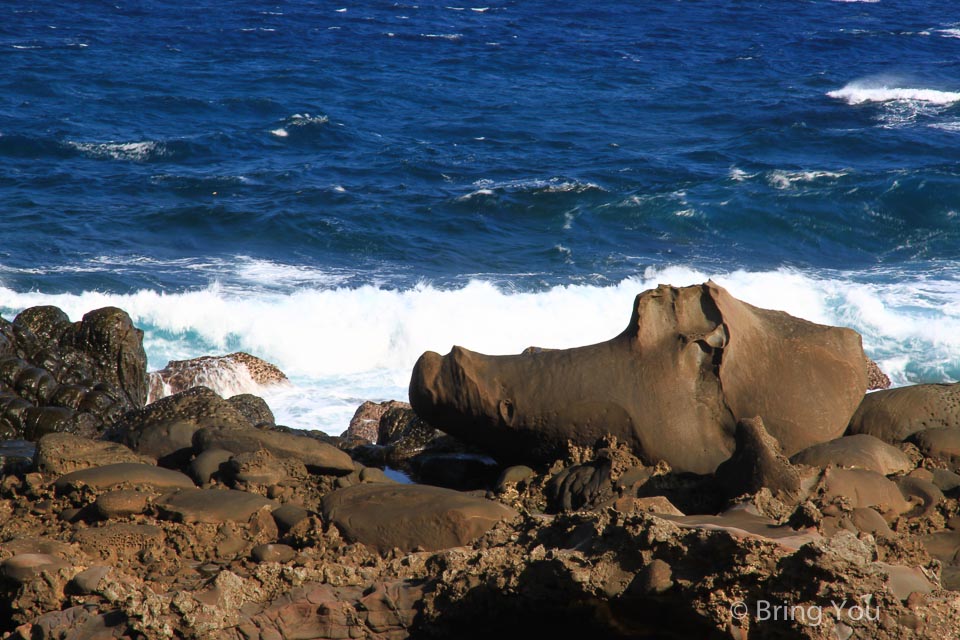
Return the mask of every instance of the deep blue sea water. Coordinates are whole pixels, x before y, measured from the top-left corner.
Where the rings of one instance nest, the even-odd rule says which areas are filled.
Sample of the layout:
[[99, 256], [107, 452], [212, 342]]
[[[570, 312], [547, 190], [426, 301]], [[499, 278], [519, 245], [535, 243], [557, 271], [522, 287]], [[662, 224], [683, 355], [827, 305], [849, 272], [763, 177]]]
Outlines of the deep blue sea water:
[[106, 303], [124, 307], [145, 330], [150, 366], [160, 369], [168, 359], [244, 349], [281, 365], [296, 385], [266, 394], [282, 422], [339, 433], [362, 399], [403, 398], [411, 365], [425, 348], [444, 352], [453, 344], [509, 354], [532, 344], [559, 348], [603, 340], [625, 327], [633, 295], [662, 281], [683, 286], [711, 277], [743, 299], [817, 321], [852, 326], [897, 384], [958, 379], [960, 368], [960, 15], [946, 4], [915, 0], [769, 2], [760, 0], [560, 3], [534, 0], [475, 3], [321, 2], [63, 0], [56, 3], [10, 2], [0, 4], [0, 310], [6, 318], [33, 304], [58, 304], [74, 318]]

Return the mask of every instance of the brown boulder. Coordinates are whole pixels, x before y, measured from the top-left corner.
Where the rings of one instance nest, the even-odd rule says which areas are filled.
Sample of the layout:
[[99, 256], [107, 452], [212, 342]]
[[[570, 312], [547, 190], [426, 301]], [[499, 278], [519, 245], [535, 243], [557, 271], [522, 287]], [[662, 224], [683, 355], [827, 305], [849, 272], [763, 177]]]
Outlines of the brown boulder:
[[236, 428], [251, 428], [249, 421], [233, 406], [210, 389], [203, 387], [195, 387], [187, 391], [161, 399], [136, 412], [127, 415], [116, 427], [117, 434], [124, 443], [139, 453], [152, 456], [159, 459], [174, 455], [188, 453], [192, 446], [193, 435], [200, 428], [214, 426]]
[[322, 513], [325, 521], [333, 522], [348, 540], [363, 543], [382, 552], [397, 548], [408, 551], [421, 547], [427, 550], [437, 550], [469, 544], [485, 533], [498, 522], [516, 516], [516, 511], [499, 503], [447, 489], [423, 485], [375, 484], [360, 484], [327, 494], [322, 501]]
[[792, 463], [824, 468], [832, 464], [843, 467], [868, 469], [884, 475], [888, 475], [908, 471], [914, 467], [910, 457], [900, 450], [866, 433], [842, 437], [828, 442], [815, 445], [797, 453], [790, 458]]
[[921, 384], [874, 392], [865, 396], [850, 421], [849, 434], [865, 433], [894, 444], [903, 441], [916, 432], [934, 428], [960, 428], [960, 383], [947, 384]]
[[293, 458], [301, 461], [307, 468], [316, 473], [322, 474], [343, 475], [351, 473], [355, 470], [354, 464], [349, 455], [333, 446], [312, 438], [289, 433], [256, 429], [249, 426], [241, 429], [224, 426], [211, 426], [199, 430], [194, 434], [193, 445], [198, 453], [212, 449], [219, 449], [235, 453], [253, 453], [263, 448], [278, 458]]
[[779, 312], [760, 309], [737, 300], [716, 284], [710, 283], [682, 288], [663, 286], [637, 296], [627, 330], [607, 342], [573, 349], [535, 352], [520, 355], [488, 356], [456, 347], [446, 356], [427, 351], [415, 365], [410, 384], [410, 404], [424, 420], [463, 440], [476, 443], [504, 461], [546, 461], [561, 457], [569, 441], [589, 446], [609, 432], [649, 463], [665, 460], [676, 470], [709, 473], [733, 453], [736, 421], [761, 415], [770, 434], [779, 441], [785, 456], [841, 435], [866, 388], [866, 373], [860, 336], [852, 330], [815, 324]]
[[196, 522], [204, 523], [245, 522], [256, 512], [262, 508], [269, 507], [271, 511], [279, 507], [278, 503], [263, 497], [242, 491], [227, 489], [222, 490], [193, 488], [177, 490], [159, 498], [155, 503], [162, 514], [177, 522], [191, 523]]
[[37, 444], [35, 466], [38, 471], [60, 475], [83, 469], [118, 463], [140, 463], [153, 464], [156, 460], [135, 453], [127, 447], [118, 443], [90, 439], [67, 433], [52, 433], [42, 437]]
[[194, 487], [193, 481], [187, 476], [179, 472], [151, 465], [135, 463], [118, 463], [110, 465], [79, 470], [60, 476], [54, 483], [55, 488], [59, 491], [65, 490], [72, 486], [86, 485], [96, 489], [103, 489], [122, 484], [138, 485], [145, 485], [161, 488]]

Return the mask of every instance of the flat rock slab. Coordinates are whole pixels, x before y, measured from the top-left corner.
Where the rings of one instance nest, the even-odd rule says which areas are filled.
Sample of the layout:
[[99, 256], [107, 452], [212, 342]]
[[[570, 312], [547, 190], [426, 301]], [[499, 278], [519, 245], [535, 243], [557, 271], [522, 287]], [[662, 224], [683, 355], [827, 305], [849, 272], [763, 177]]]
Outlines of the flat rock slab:
[[45, 571], [54, 572], [69, 566], [65, 561], [53, 555], [42, 553], [23, 553], [11, 557], [0, 563], [0, 574], [18, 583], [24, 583]]
[[657, 513], [657, 517], [670, 521], [683, 528], [725, 531], [735, 538], [756, 538], [774, 541], [783, 547], [795, 550], [807, 543], [822, 537], [818, 532], [797, 530], [785, 525], [779, 525], [771, 519], [760, 515], [749, 508], [734, 508], [715, 516], [705, 515], [675, 516]]
[[36, 469], [41, 472], [60, 475], [83, 469], [119, 463], [139, 463], [154, 464], [155, 460], [136, 453], [124, 445], [117, 443], [90, 439], [68, 433], [52, 433], [44, 436], [38, 441], [35, 459]]
[[824, 468], [832, 464], [840, 467], [866, 469], [885, 475], [900, 473], [912, 469], [914, 465], [908, 455], [899, 449], [873, 436], [866, 434], [858, 434], [840, 438], [810, 447], [796, 454], [790, 459], [792, 463]]
[[158, 499], [155, 504], [160, 510], [162, 515], [179, 522], [190, 523], [196, 522], [203, 523], [246, 522], [256, 512], [264, 507], [270, 507], [271, 511], [281, 507], [278, 503], [261, 496], [242, 491], [190, 488], [172, 492]]
[[116, 554], [144, 551], [150, 549], [156, 551], [162, 548], [166, 539], [165, 534], [161, 528], [151, 525], [127, 524], [113, 524], [105, 526], [80, 529], [73, 535], [73, 539], [85, 552], [103, 557], [110, 557]]
[[952, 428], [960, 427], [960, 383], [947, 384], [921, 384], [874, 392], [865, 396], [850, 421], [849, 430], [851, 434], [866, 433], [890, 443], [900, 443], [916, 432], [928, 429], [947, 427]]
[[455, 491], [426, 485], [402, 485], [362, 484], [339, 490], [326, 495], [321, 503], [324, 520], [333, 522], [347, 539], [373, 547], [382, 553], [396, 547], [409, 552], [419, 547], [429, 551], [467, 545], [485, 533], [499, 521], [515, 517], [518, 512], [502, 504]]
[[195, 487], [193, 481], [187, 476], [179, 472], [151, 465], [135, 463], [120, 463], [81, 470], [66, 474], [57, 479], [54, 485], [57, 490], [62, 491], [70, 487], [83, 484], [98, 489], [102, 489], [125, 483], [133, 485], [147, 485], [159, 488]]
[[308, 437], [287, 433], [257, 429], [250, 427], [239, 429], [227, 427], [206, 427], [195, 432], [193, 441], [195, 450], [199, 453], [211, 449], [219, 449], [235, 453], [253, 453], [260, 449], [265, 449], [277, 457], [298, 459], [312, 472], [321, 474], [344, 475], [351, 473], [355, 470], [354, 463], [348, 454], [333, 446]]

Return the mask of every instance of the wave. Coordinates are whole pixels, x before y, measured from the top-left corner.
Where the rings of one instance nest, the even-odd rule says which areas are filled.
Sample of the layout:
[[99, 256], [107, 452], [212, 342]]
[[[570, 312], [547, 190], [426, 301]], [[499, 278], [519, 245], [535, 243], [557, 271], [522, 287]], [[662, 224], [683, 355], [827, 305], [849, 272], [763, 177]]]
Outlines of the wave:
[[125, 142], [107, 142], [103, 143], [67, 141], [66, 145], [91, 158], [121, 160], [137, 162], [144, 162], [165, 157], [169, 154], [166, 146], [160, 142], [148, 140], [147, 141]]
[[773, 170], [767, 174], [767, 180], [770, 185], [778, 189], [789, 189], [794, 187], [796, 183], [800, 182], [807, 183], [823, 179], [835, 180], [847, 175], [846, 171], [827, 171], [823, 170], [817, 171], [797, 171]]
[[935, 105], [948, 105], [960, 101], [960, 92], [956, 92], [922, 88], [907, 88], [883, 86], [873, 86], [872, 84], [858, 81], [848, 84], [840, 89], [828, 92], [827, 97], [844, 100], [848, 105], [857, 105], [865, 103], [881, 103], [897, 101], [905, 101], [927, 103]]
[[[457, 289], [441, 289], [424, 282], [405, 290], [376, 286], [344, 287], [332, 283], [278, 292], [245, 288], [227, 289], [215, 283], [203, 289], [174, 294], [145, 290], [125, 295], [90, 292], [53, 295], [0, 288], [0, 312], [8, 318], [24, 308], [42, 304], [56, 304], [75, 320], [94, 308], [113, 305], [127, 310], [145, 333], [145, 346], [152, 370], [164, 366], [167, 361], [243, 350], [274, 363], [291, 377], [292, 387], [263, 391], [282, 424], [337, 433], [344, 429], [355, 407], [364, 400], [404, 399], [412, 365], [425, 349], [445, 353], [455, 344], [491, 354], [518, 353], [528, 346], [563, 348], [604, 341], [625, 328], [633, 296], [660, 283], [687, 285], [713, 279], [736, 296], [758, 306], [786, 311], [815, 322], [849, 326], [861, 332], [865, 349], [898, 384], [954, 380], [960, 375], [960, 274], [849, 273], [790, 270], [710, 272], [683, 266], [649, 270], [610, 286], [568, 285], [530, 293], [476, 279]], [[251, 280], [285, 277], [297, 268], [265, 264], [252, 266]]]
[[571, 193], [579, 194], [591, 191], [606, 192], [604, 188], [597, 184], [590, 182], [584, 182], [557, 177], [546, 179], [529, 179], [498, 182], [488, 179], [476, 180], [473, 184], [476, 189], [458, 198], [459, 201], [467, 201], [479, 197], [487, 197], [499, 194], [516, 194], [529, 193], [538, 194]]
[[326, 115], [312, 115], [308, 113], [301, 114], [297, 113], [292, 115], [284, 121], [283, 125], [270, 131], [272, 135], [281, 138], [289, 137], [292, 128], [313, 128], [320, 127], [329, 123], [329, 117]]

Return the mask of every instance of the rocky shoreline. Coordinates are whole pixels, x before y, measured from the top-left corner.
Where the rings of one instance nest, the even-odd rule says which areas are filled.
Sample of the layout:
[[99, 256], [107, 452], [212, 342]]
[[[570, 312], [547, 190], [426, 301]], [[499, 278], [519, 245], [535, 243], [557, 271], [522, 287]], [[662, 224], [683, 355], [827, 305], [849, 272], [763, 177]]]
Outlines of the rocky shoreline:
[[889, 385], [851, 330], [825, 327], [745, 305], [711, 283], [697, 287], [661, 287], [638, 296], [627, 331], [607, 343], [571, 350], [532, 349], [518, 356], [485, 356], [457, 348], [447, 356], [425, 354], [411, 376], [411, 403], [364, 403], [340, 438], [278, 425], [264, 400], [246, 393], [225, 398], [202, 384], [239, 378], [283, 384], [283, 372], [245, 353], [176, 363], [150, 376], [140, 333], [121, 309], [100, 309], [73, 323], [55, 307], [35, 307], [0, 325], [0, 437], [35, 442], [35, 450], [0, 458], [0, 638], [187, 638], [243, 639], [512, 637], [527, 629], [560, 637], [689, 638], [920, 638], [957, 636], [960, 622], [960, 385], [928, 385], [864, 392]]

